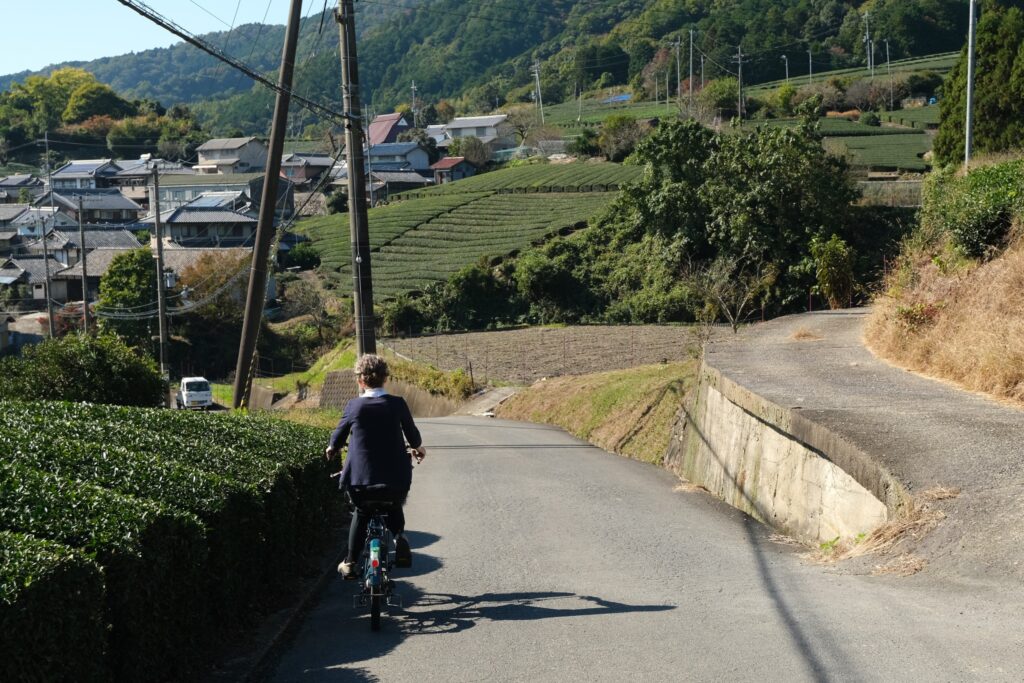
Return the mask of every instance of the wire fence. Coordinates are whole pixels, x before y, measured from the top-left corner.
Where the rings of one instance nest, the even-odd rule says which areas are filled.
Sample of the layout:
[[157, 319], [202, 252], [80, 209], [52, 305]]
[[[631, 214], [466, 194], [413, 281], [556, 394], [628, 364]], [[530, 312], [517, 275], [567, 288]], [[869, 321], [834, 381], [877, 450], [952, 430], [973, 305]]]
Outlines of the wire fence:
[[527, 384], [546, 377], [591, 373], [653, 364], [684, 361], [695, 357], [700, 345], [696, 327], [683, 325], [603, 326], [544, 327], [494, 332], [483, 332], [386, 339], [383, 344], [399, 355], [448, 371], [461, 370], [471, 375], [477, 384], [500, 382]]

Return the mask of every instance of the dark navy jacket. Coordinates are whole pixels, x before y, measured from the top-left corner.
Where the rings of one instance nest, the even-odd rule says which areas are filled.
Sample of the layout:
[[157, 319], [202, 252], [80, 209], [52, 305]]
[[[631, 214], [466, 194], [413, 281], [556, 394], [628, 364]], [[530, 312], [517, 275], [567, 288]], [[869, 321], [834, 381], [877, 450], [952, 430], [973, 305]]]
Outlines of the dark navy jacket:
[[349, 441], [349, 446], [339, 485], [342, 489], [353, 486], [384, 485], [395, 490], [406, 491], [410, 488], [412, 476], [412, 463], [405, 447], [406, 440], [414, 449], [422, 444], [421, 436], [414, 422], [409, 409], [403, 398], [386, 394], [378, 397], [360, 397], [350, 400], [338, 425], [332, 434], [329, 444], [332, 449], [339, 450]]

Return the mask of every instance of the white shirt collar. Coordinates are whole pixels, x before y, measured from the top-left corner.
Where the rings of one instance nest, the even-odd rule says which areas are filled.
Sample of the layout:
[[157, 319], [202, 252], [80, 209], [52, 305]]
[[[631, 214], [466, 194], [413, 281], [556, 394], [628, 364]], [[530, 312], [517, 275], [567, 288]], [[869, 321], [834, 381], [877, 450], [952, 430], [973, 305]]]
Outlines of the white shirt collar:
[[378, 398], [387, 395], [387, 392], [382, 388], [369, 388], [364, 390], [360, 397], [373, 398]]

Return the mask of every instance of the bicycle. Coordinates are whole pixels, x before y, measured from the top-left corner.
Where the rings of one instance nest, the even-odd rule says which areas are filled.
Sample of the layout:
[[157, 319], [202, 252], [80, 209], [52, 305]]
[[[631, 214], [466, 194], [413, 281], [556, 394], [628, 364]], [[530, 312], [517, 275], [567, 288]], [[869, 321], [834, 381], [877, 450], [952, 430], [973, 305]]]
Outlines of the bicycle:
[[[402, 597], [395, 592], [390, 572], [396, 565], [396, 552], [394, 537], [387, 524], [387, 513], [395, 504], [394, 499], [384, 498], [378, 500], [365, 498], [360, 500], [358, 507], [370, 516], [367, 528], [367, 535], [362, 554], [362, 571], [360, 575], [361, 593], [355, 596], [353, 603], [361, 607], [370, 606], [371, 630], [376, 631], [380, 630], [382, 605], [401, 608], [403, 604]], [[418, 465], [424, 457], [412, 449], [408, 449], [410, 456]]]
[[363, 568], [360, 576], [361, 592], [354, 597], [354, 604], [363, 607], [370, 606], [371, 630], [378, 631], [381, 625], [381, 614], [383, 605], [402, 607], [402, 598], [394, 592], [394, 585], [390, 574], [395, 565], [393, 536], [387, 525], [387, 510], [393, 505], [393, 501], [381, 501], [369, 500], [360, 502], [360, 508], [370, 514], [366, 539], [362, 555]]

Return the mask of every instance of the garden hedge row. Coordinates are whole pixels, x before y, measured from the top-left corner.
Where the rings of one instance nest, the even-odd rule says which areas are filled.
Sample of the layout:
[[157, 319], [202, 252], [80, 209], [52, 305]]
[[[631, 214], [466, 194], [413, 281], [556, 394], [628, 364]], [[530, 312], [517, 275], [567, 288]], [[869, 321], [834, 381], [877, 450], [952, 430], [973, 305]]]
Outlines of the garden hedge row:
[[[0, 529], [28, 533], [82, 550], [103, 568], [107, 596], [102, 619], [111, 626], [107, 666], [114, 678], [156, 680], [182, 677], [217, 630], [232, 627], [252, 613], [251, 599], [284, 587], [300, 568], [302, 557], [318, 549], [324, 537], [329, 506], [337, 497], [321, 454], [327, 431], [258, 417], [239, 417], [85, 404], [0, 402], [0, 451], [9, 456], [0, 465]], [[100, 648], [87, 654], [102, 661]]]
[[109, 659], [114, 675], [123, 680], [152, 680], [155, 675], [171, 678], [181, 673], [180, 665], [206, 634], [205, 585], [206, 544], [201, 524], [194, 516], [148, 501], [127, 496], [16, 463], [0, 461], [0, 529], [26, 533], [83, 550], [104, 568], [106, 591], [106, 611], [111, 625]]
[[105, 667], [106, 629], [104, 615], [104, 585], [100, 567], [83, 554], [61, 544], [39, 540], [29, 536], [5, 531], [0, 533], [0, 635], [0, 680], [75, 681], [89, 682], [107, 680], [108, 672]]

